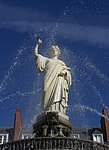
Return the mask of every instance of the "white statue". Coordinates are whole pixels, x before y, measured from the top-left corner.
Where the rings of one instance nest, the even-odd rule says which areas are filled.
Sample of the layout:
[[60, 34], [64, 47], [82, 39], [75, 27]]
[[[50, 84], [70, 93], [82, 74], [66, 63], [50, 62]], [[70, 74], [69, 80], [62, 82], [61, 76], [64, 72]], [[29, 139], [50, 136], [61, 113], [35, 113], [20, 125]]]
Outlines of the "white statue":
[[64, 62], [58, 59], [59, 53], [60, 55], [60, 50], [58, 46], [52, 46], [49, 51], [50, 57], [50, 58], [45, 57], [39, 54], [38, 51], [38, 46], [43, 42], [39, 39], [36, 45], [34, 52], [36, 67], [39, 72], [44, 72], [43, 89], [42, 106], [43, 111], [56, 111], [60, 112], [64, 114], [66, 114], [67, 103], [68, 99], [68, 93], [69, 87], [71, 84], [71, 75], [69, 71], [70, 69], [66, 66]]

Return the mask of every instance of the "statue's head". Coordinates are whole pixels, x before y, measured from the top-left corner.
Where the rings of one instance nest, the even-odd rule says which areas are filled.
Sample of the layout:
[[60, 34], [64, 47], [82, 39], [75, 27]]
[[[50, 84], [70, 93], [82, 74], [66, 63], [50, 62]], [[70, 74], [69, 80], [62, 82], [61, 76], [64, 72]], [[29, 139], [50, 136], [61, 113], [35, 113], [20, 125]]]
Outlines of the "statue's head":
[[54, 45], [52, 46], [51, 47], [49, 51], [49, 54], [51, 58], [52, 58], [56, 56], [58, 57], [60, 54], [60, 50], [58, 46], [56, 45], [55, 47]]

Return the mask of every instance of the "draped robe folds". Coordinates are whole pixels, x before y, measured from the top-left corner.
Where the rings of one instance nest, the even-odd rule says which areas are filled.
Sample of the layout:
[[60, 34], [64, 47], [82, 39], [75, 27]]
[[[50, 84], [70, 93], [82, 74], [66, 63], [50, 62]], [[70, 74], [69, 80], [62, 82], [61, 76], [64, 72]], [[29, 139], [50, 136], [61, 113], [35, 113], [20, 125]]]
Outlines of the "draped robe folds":
[[[62, 61], [58, 59], [50, 59], [39, 54], [38, 53], [35, 59], [37, 70], [40, 72], [44, 71], [43, 89], [42, 106], [43, 111], [50, 111], [54, 111], [54, 109], [52, 110], [52, 106], [57, 103], [58, 103], [64, 107], [62, 108], [66, 108], [67, 107], [68, 95], [68, 91], [69, 87], [71, 84], [71, 75], [68, 68], [63, 61]], [[58, 111], [60, 111], [59, 109]]]

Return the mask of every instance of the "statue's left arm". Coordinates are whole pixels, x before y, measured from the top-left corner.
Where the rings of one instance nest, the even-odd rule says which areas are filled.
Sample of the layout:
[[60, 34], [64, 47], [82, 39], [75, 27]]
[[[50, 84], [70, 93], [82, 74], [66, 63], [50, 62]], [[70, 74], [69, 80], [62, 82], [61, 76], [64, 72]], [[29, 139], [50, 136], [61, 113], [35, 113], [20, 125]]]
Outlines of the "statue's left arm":
[[61, 73], [59, 74], [62, 75], [64, 77], [68, 84], [68, 86], [71, 86], [72, 80], [70, 70], [71, 69], [64, 64], [63, 67], [63, 69]]
[[65, 77], [67, 81], [69, 86], [71, 86], [72, 82], [71, 74], [69, 70], [67, 70], [65, 76]]

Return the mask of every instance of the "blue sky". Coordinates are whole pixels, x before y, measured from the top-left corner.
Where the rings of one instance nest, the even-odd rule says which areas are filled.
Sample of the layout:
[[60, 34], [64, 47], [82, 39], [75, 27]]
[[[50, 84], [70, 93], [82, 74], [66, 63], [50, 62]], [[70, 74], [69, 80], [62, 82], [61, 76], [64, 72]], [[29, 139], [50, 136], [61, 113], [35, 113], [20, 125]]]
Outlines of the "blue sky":
[[61, 55], [60, 57], [71, 69], [73, 83], [70, 89], [68, 106], [68, 114], [73, 125], [73, 126], [86, 127], [94, 126], [95, 127], [100, 127], [100, 122], [101, 110], [104, 105], [109, 106], [109, 68], [108, 70], [109, 62], [109, 49], [108, 51], [109, 43], [109, 1], [107, 0], [59, 0], [21, 0], [23, 1], [15, 0], [0, 0], [0, 111], [1, 109], [0, 118], [0, 126], [13, 126], [14, 112], [15, 114], [16, 107], [20, 107], [22, 114], [23, 126], [30, 126], [34, 121], [35, 116], [41, 112], [40, 106], [41, 96], [41, 84], [42, 76], [36, 72], [33, 56], [33, 50], [36, 42], [40, 37], [43, 42], [39, 49], [40, 53], [46, 56], [50, 45], [57, 44], [61, 50]]

